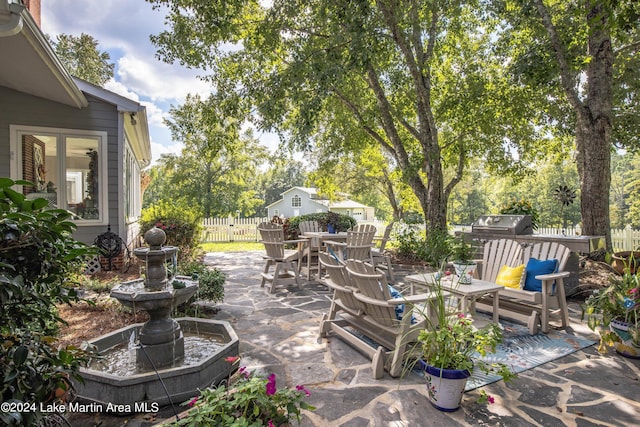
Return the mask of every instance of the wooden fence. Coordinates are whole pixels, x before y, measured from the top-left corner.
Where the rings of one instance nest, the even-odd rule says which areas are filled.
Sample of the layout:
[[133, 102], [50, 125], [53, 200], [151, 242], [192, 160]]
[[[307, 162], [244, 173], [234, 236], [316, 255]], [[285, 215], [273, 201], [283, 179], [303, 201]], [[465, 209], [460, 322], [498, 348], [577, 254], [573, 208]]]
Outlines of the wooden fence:
[[[205, 218], [203, 222], [202, 243], [221, 242], [232, 242], [236, 241], [255, 242], [261, 240], [257, 231], [257, 226], [262, 222], [269, 221], [269, 218], [246, 218], [228, 217], [226, 218]], [[363, 221], [360, 223], [367, 223], [374, 224], [377, 229], [377, 235], [382, 237], [386, 223], [381, 221]]]

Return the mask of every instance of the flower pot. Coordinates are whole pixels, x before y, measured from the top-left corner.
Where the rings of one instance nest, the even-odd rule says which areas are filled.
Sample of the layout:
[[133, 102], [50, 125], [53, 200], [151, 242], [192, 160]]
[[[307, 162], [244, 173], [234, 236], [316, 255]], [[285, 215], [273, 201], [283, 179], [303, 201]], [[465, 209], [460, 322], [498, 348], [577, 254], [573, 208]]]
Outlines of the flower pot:
[[424, 361], [420, 360], [419, 362], [422, 369], [424, 369], [427, 389], [430, 402], [436, 408], [442, 411], [449, 412], [457, 411], [460, 405], [467, 381], [471, 374], [468, 370], [441, 369], [427, 365]]
[[462, 263], [454, 261], [453, 264], [456, 276], [458, 277], [458, 283], [463, 284], [470, 284], [473, 276], [475, 272], [477, 264], [473, 262]]
[[337, 230], [336, 225], [332, 224], [327, 224], [327, 229], [328, 233], [333, 234], [335, 234]]
[[612, 257], [612, 261], [611, 266], [620, 274], [624, 274], [625, 266], [628, 267], [631, 274], [635, 274], [636, 266], [640, 264], [640, 251], [623, 251], [614, 253]]
[[[610, 324], [610, 329], [619, 337], [621, 341], [615, 343], [615, 349], [617, 353], [625, 357], [636, 359], [640, 359], [640, 346], [638, 343], [638, 332], [637, 328], [623, 321], [617, 320], [613, 320]], [[634, 334], [636, 339], [634, 340]]]

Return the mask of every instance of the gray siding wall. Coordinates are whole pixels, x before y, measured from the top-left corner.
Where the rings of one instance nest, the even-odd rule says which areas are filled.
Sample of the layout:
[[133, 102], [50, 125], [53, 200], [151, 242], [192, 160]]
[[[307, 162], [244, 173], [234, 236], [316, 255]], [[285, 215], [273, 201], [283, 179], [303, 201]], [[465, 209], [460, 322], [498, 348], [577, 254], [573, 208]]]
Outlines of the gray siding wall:
[[[122, 163], [118, 157], [120, 143], [118, 138], [119, 114], [115, 106], [86, 95], [90, 104], [88, 108], [78, 109], [16, 91], [0, 86], [0, 176], [10, 177], [10, 154], [9, 125], [33, 126], [102, 131], [107, 133], [108, 145], [107, 149], [108, 189], [108, 209], [109, 223], [113, 232], [124, 238], [127, 234], [121, 219], [118, 195], [122, 190], [122, 184], [123, 174], [119, 167]], [[106, 231], [107, 226], [79, 226], [74, 236], [79, 240], [88, 243], [92, 243], [97, 235]]]

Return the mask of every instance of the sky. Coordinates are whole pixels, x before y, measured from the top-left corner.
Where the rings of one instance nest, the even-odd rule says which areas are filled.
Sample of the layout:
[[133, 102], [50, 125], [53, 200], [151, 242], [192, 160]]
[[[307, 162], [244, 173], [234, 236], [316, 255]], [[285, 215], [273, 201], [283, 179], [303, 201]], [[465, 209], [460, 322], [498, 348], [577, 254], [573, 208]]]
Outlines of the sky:
[[[114, 78], [105, 85], [106, 89], [136, 101], [145, 106], [147, 111], [153, 163], [164, 153], [179, 154], [182, 147], [181, 143], [172, 140], [169, 130], [163, 123], [163, 118], [168, 116], [169, 108], [181, 106], [188, 93], [198, 94], [206, 98], [210, 92], [210, 86], [197, 78], [203, 74], [202, 70], [191, 70], [178, 64], [173, 65], [164, 63], [155, 57], [156, 48], [149, 40], [150, 34], [157, 34], [165, 29], [163, 11], [152, 10], [152, 5], [144, 0], [41, 0], [41, 23], [43, 32], [54, 38], [61, 33], [78, 36], [84, 32], [98, 41], [98, 49], [109, 53], [111, 62], [115, 64]], [[277, 145], [277, 136], [257, 133], [253, 134], [265, 145], [273, 151]]]

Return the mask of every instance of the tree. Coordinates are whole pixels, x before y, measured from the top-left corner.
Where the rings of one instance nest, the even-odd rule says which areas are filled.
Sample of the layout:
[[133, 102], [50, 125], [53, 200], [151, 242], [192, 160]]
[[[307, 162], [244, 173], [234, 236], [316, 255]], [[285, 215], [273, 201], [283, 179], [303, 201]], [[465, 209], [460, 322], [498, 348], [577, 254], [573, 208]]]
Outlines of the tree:
[[110, 79], [114, 77], [114, 64], [110, 62], [110, 55], [106, 52], [99, 51], [98, 46], [98, 41], [88, 34], [83, 33], [79, 36], [63, 34], [59, 34], [54, 41], [48, 37], [49, 42], [51, 43], [57, 55], [65, 67], [71, 75], [75, 76], [98, 86], [102, 86]]
[[[605, 236], [609, 250], [611, 246], [609, 195], [611, 177], [610, 155], [613, 145], [612, 135], [616, 134], [617, 143], [624, 145], [637, 143], [637, 137], [619, 127], [613, 127], [616, 116], [614, 105], [620, 111], [619, 116], [629, 121], [628, 109], [637, 107], [637, 94], [632, 91], [637, 85], [631, 75], [637, 80], [637, 67], [634, 72], [629, 66], [629, 62], [637, 63], [637, 53], [640, 45], [637, 2], [623, 0], [519, 1], [493, 1], [501, 11], [501, 17], [509, 24], [504, 27], [502, 42], [511, 47], [508, 53], [510, 67], [516, 80], [536, 88], [535, 94], [550, 100], [546, 110], [551, 131], [559, 135], [573, 135], [575, 144], [575, 158], [580, 181], [582, 228], [584, 234]], [[620, 85], [624, 86], [626, 91], [616, 89]], [[620, 77], [616, 83], [614, 76]]]
[[[322, 0], [304, 1], [276, 0], [266, 7], [257, 1], [150, 0], [155, 6], [168, 5], [171, 30], [152, 37], [163, 60], [211, 70], [210, 78], [220, 93], [233, 92], [255, 108], [254, 120], [258, 127], [280, 131], [294, 147], [308, 149], [320, 140], [329, 143], [342, 152], [354, 151], [365, 140], [373, 141], [390, 157], [419, 202], [428, 227], [444, 228], [446, 224], [447, 197], [461, 178], [469, 156], [484, 156], [499, 169], [512, 170], [518, 159], [511, 154], [522, 141], [532, 137], [531, 128], [520, 126], [535, 109], [522, 110], [513, 100], [528, 96], [506, 87], [501, 64], [487, 62], [491, 30], [483, 27], [480, 2], [380, 0], [376, 2], [347, 0]], [[448, 168], [455, 171], [445, 183], [443, 170]], [[510, 123], [509, 118], [518, 116], [519, 120]]]
[[197, 95], [188, 95], [183, 105], [179, 107], [171, 107], [170, 118], [165, 121], [171, 132], [173, 138], [185, 144], [180, 156], [168, 155], [162, 157], [157, 167], [169, 177], [168, 184], [163, 191], [162, 199], [180, 198], [192, 205], [201, 207], [203, 215], [207, 217], [213, 216], [234, 215], [239, 211], [245, 215], [252, 215], [262, 201], [253, 183], [259, 167], [266, 158], [266, 149], [253, 138], [251, 130], [241, 131], [241, 119], [236, 118], [238, 111], [213, 96], [204, 101]]

